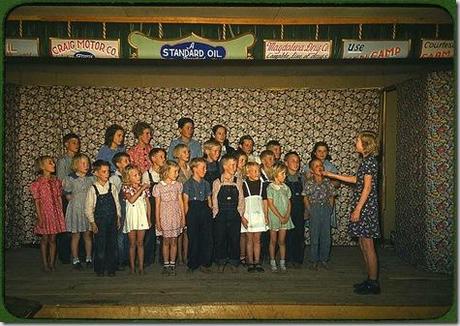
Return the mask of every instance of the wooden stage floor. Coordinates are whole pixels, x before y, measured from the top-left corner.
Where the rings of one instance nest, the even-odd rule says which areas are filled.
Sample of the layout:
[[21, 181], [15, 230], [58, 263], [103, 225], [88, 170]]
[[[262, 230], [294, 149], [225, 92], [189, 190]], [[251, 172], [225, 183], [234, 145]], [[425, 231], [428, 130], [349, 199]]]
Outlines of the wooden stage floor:
[[118, 272], [116, 277], [97, 277], [92, 270], [73, 271], [70, 265], [57, 265], [57, 271], [52, 274], [41, 272], [39, 248], [24, 248], [5, 251], [5, 296], [7, 309], [18, 316], [30, 318], [62, 318], [68, 320], [83, 318], [96, 319], [162, 319], [212, 320], [221, 319], [306, 320], [310, 319], [349, 320], [371, 319], [376, 320], [431, 319], [444, 315], [451, 307], [455, 289], [453, 276], [421, 271], [401, 261], [391, 248], [379, 248], [381, 295], [357, 295], [353, 293], [352, 284], [365, 278], [363, 265], [358, 247], [333, 247], [329, 270], [311, 271], [306, 264], [300, 269], [290, 269], [285, 273], [271, 273], [265, 264], [266, 272], [250, 274], [242, 267], [237, 274], [231, 272], [204, 274], [200, 272], [186, 273], [186, 266], [177, 266], [177, 276], [163, 276], [157, 263], [146, 269], [147, 274], [143, 276], [129, 275], [127, 271]]

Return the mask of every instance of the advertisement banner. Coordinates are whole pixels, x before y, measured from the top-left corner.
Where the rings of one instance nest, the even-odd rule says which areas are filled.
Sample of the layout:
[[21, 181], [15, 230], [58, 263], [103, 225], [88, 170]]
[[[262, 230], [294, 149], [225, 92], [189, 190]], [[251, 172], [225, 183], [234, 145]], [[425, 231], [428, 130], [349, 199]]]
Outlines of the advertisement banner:
[[454, 40], [430, 40], [422, 39], [422, 44], [420, 58], [454, 58]]
[[395, 40], [387, 41], [374, 41], [352, 40], [347, 40], [343, 40], [343, 54], [342, 58], [347, 59], [384, 59], [407, 58], [410, 52], [411, 40], [399, 41]]
[[255, 39], [254, 34], [244, 34], [233, 39], [221, 40], [211, 40], [192, 34], [187, 37], [178, 39], [161, 39], [149, 37], [139, 31], [135, 31], [129, 34], [128, 39], [129, 44], [133, 47], [135, 52], [133, 57], [143, 59], [165, 59], [188, 60], [212, 60], [235, 59], [248, 59], [248, 49], [253, 46]]
[[110, 40], [88, 39], [70, 39], [50, 38], [50, 54], [54, 57], [65, 57], [88, 58], [119, 58], [120, 52], [120, 40]]
[[331, 55], [332, 45], [332, 41], [286, 41], [268, 40], [264, 40], [264, 58], [269, 60], [302, 59], [329, 59]]
[[26, 39], [6, 38], [5, 43], [5, 56], [18, 56], [31, 57], [29, 56], [38, 57], [39, 55], [39, 38], [33, 39]]

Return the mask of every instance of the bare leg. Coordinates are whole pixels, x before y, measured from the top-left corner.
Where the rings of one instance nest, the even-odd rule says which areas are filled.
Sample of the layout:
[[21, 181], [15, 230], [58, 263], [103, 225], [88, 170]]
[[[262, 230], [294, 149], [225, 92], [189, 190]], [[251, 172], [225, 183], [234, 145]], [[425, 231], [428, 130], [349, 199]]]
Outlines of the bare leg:
[[240, 233], [240, 260], [244, 259], [246, 258], [247, 246], [247, 233]]
[[269, 249], [270, 259], [273, 260], [275, 259], [275, 251], [277, 239], [278, 231], [276, 231], [270, 230], [270, 238]]
[[367, 266], [368, 275], [369, 279], [373, 280], [377, 280], [378, 274], [378, 265], [377, 256], [375, 251], [374, 242], [372, 238], [361, 238], [363, 243], [363, 247], [365, 248], [365, 254], [367, 258], [366, 262]]
[[145, 232], [145, 230], [137, 230], [136, 233], [137, 233], [136, 242], [137, 252], [138, 266], [139, 274], [143, 275], [142, 274], [144, 273], [143, 269], [144, 255], [144, 249], [143, 244]]
[[367, 271], [368, 265], [367, 259], [366, 252], [363, 242], [363, 238], [361, 237], [360, 236], [358, 240], [361, 251], [365, 265]]
[[92, 257], [92, 233], [91, 231], [87, 231], [83, 233], [84, 244], [85, 246], [85, 251], [86, 257]]
[[286, 230], [282, 229], [278, 231], [278, 243], [279, 247], [280, 259], [283, 260], [285, 259], [286, 251], [285, 239], [286, 237]]
[[42, 260], [44, 271], [48, 272], [50, 269], [48, 261], [48, 235], [42, 235], [40, 243], [40, 245]]
[[79, 258], [78, 249], [79, 242], [80, 238], [80, 233], [78, 232], [76, 233], [72, 233], [71, 244], [71, 250], [72, 258]]
[[[253, 260], [254, 254], [254, 250], [253, 241], [254, 233], [247, 232], [246, 235], [246, 256], [248, 260], [248, 264], [253, 264], [254, 262], [254, 258]], [[241, 241], [241, 238], [240, 239]]]
[[48, 242], [49, 248], [49, 266], [52, 272], [53, 271], [55, 270], [56, 246], [56, 235], [54, 234], [50, 235], [49, 236]]
[[174, 262], [176, 258], [177, 250], [177, 237], [173, 237], [175, 238], [170, 238], [170, 261]]
[[163, 259], [165, 264], [169, 264], [170, 260], [170, 238], [163, 237], [163, 249], [162, 247], [163, 253]]
[[135, 270], [135, 263], [136, 243], [136, 231], [131, 231], [128, 233], [129, 245], [129, 253], [130, 273], [133, 274], [134, 274]]
[[255, 232], [257, 233], [253, 233], [253, 244], [254, 258], [254, 262], [255, 264], [260, 263], [260, 258], [261, 246], [260, 241], [261, 233], [259, 232]]

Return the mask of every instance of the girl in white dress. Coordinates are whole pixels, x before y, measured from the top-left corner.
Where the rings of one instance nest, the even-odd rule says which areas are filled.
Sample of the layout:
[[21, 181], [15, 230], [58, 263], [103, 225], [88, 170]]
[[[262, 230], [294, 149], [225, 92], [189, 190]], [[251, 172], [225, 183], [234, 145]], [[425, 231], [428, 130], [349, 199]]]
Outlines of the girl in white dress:
[[248, 272], [265, 272], [260, 263], [260, 252], [261, 248], [260, 243], [261, 232], [265, 232], [268, 228], [268, 223], [267, 188], [267, 183], [263, 182], [260, 176], [260, 165], [254, 162], [250, 162], [246, 164], [247, 177], [243, 184], [243, 189], [245, 200], [245, 211], [242, 220], [241, 232], [247, 234], [247, 241], [246, 246], [248, 262]]
[[128, 165], [123, 172], [123, 193], [126, 200], [126, 218], [123, 230], [124, 233], [128, 233], [129, 245], [129, 251], [130, 273], [135, 274], [135, 266], [136, 250], [137, 248], [138, 272], [142, 276], [144, 273], [143, 267], [144, 255], [144, 250], [143, 245], [145, 230], [149, 229], [151, 225], [150, 216], [150, 205], [148, 197], [150, 197], [149, 186], [148, 184], [141, 184], [141, 173], [139, 169], [130, 165]]

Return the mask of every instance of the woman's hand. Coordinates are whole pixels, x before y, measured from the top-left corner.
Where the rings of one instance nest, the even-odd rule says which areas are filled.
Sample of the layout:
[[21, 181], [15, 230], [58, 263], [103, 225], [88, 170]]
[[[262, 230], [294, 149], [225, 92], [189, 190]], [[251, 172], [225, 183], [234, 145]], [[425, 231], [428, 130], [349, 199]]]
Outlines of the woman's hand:
[[355, 208], [351, 214], [350, 222], [351, 221], [352, 222], [358, 222], [360, 220], [361, 210], [360, 208]]

